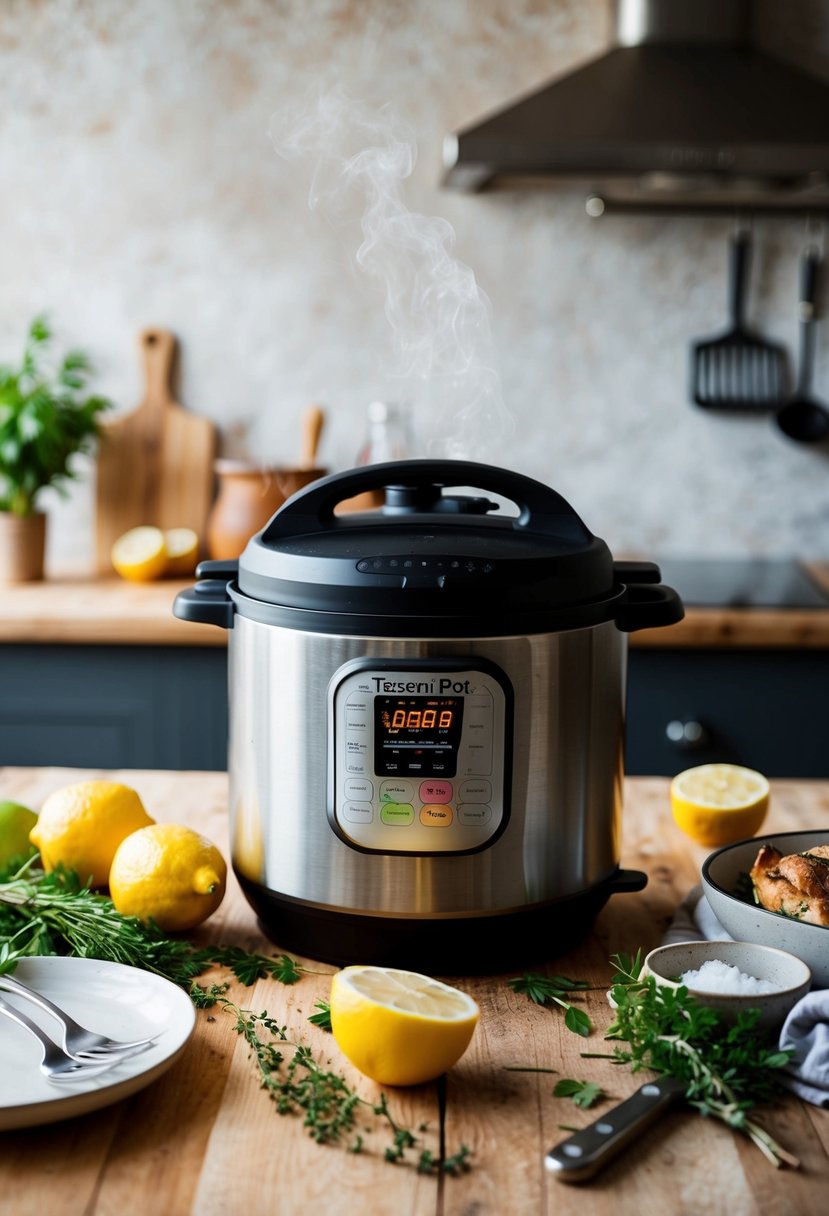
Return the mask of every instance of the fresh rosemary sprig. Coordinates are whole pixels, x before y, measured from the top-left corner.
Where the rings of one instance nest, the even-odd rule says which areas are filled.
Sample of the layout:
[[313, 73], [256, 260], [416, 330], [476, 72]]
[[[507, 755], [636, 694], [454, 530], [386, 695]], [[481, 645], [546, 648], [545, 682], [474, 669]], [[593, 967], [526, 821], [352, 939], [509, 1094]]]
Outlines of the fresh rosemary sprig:
[[582, 1053], [585, 1058], [609, 1058], [616, 1063], [630, 1065], [634, 1072], [646, 1068], [677, 1079], [686, 1085], [686, 1100], [703, 1115], [716, 1118], [749, 1137], [773, 1165], [798, 1167], [799, 1161], [778, 1144], [749, 1114], [758, 1104], [777, 1095], [780, 1090], [779, 1072], [790, 1062], [790, 1052], [781, 1051], [757, 1030], [758, 1011], [743, 1012], [732, 1026], [724, 1026], [716, 1012], [697, 1002], [684, 986], [674, 989], [659, 985], [651, 975], [640, 980], [641, 954], [634, 958], [616, 954], [611, 960], [617, 968], [609, 994], [616, 1013], [605, 1037], [626, 1043], [615, 1048], [611, 1056], [600, 1057], [595, 1053]]
[[[385, 1094], [375, 1103], [361, 1097], [339, 1074], [323, 1069], [315, 1060], [309, 1046], [289, 1041], [287, 1027], [281, 1026], [264, 1011], [259, 1013], [241, 1007], [225, 995], [228, 984], [216, 984], [206, 987], [193, 983], [189, 992], [197, 1008], [208, 1009], [218, 1005], [235, 1018], [235, 1031], [245, 1039], [260, 1076], [260, 1081], [280, 1114], [303, 1113], [304, 1125], [318, 1144], [344, 1144], [348, 1151], [359, 1154], [364, 1148], [363, 1136], [357, 1131], [357, 1116], [366, 1108], [387, 1126], [392, 1140], [383, 1153], [385, 1160], [394, 1163], [411, 1160], [406, 1153], [418, 1147], [418, 1139], [410, 1129], [398, 1125], [390, 1112]], [[417, 1162], [418, 1173], [456, 1173], [468, 1170], [469, 1148], [463, 1144], [457, 1153], [442, 1160], [427, 1148], [421, 1149]], [[282, 1046], [292, 1053], [287, 1060]], [[265, 1040], [260, 1034], [264, 1031], [271, 1037]]]
[[577, 1008], [567, 998], [579, 990], [589, 989], [587, 982], [559, 976], [549, 977], [536, 973], [524, 973], [523, 975], [508, 982], [509, 987], [516, 992], [525, 994], [530, 1000], [542, 1006], [557, 1005], [565, 1010], [565, 1024], [568, 1029], [583, 1037], [588, 1037], [593, 1029], [592, 1022], [585, 1011]]
[[191, 980], [213, 966], [227, 967], [241, 983], [249, 986], [258, 979], [270, 977], [284, 984], [293, 984], [310, 971], [285, 954], [271, 957], [232, 946], [212, 945], [198, 948], [185, 939], [170, 939], [156, 926], [119, 914], [109, 898], [82, 885], [76, 874], [60, 867], [46, 874], [35, 856], [0, 884], [0, 972], [11, 970], [20, 958], [34, 954], [69, 954], [122, 963], [151, 971], [186, 987]]

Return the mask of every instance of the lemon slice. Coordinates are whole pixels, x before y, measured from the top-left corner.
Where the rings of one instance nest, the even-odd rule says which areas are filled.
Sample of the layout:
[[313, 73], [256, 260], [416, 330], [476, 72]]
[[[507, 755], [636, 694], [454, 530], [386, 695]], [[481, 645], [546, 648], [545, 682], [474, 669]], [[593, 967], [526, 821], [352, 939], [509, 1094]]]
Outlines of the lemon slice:
[[164, 538], [167, 554], [167, 563], [166, 574], [174, 576], [185, 577], [193, 575], [197, 563], [199, 548], [199, 539], [197, 533], [192, 529], [185, 527], [164, 530]]
[[333, 1037], [344, 1054], [360, 1071], [380, 1084], [398, 1086], [418, 1085], [440, 1076], [456, 1063], [468, 1046], [479, 1017], [479, 1007], [473, 999], [461, 990], [419, 973], [378, 966], [350, 966], [334, 974], [331, 985], [330, 1010]]
[[111, 554], [112, 564], [118, 574], [131, 581], [140, 582], [151, 581], [159, 578], [166, 572], [168, 560], [164, 534], [160, 529], [152, 526], [140, 526], [129, 530], [120, 536], [113, 544]]
[[710, 847], [717, 847], [753, 836], [760, 828], [766, 816], [769, 802], [769, 783], [765, 776], [755, 770], [727, 763], [712, 763], [688, 769], [673, 777], [670, 788], [670, 798], [673, 817], [680, 829], [695, 842]]

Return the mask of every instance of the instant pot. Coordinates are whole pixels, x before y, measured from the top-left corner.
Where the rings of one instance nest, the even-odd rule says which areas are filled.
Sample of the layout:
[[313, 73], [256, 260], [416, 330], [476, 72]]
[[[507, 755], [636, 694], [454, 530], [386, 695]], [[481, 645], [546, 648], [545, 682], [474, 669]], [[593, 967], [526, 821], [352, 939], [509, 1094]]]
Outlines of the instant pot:
[[[680, 621], [683, 605], [652, 563], [616, 561], [561, 495], [544, 484], [504, 469], [470, 462], [415, 460], [374, 465], [329, 476], [294, 494], [248, 543], [238, 562], [203, 562], [196, 583], [175, 598], [175, 616], [228, 629], [230, 827], [233, 870], [267, 933], [285, 949], [334, 963], [375, 962], [456, 973], [514, 967], [521, 957], [550, 958], [583, 935], [611, 894], [643, 888], [645, 874], [619, 869], [627, 633]], [[354, 512], [347, 500], [379, 489], [386, 501], [379, 511]]]

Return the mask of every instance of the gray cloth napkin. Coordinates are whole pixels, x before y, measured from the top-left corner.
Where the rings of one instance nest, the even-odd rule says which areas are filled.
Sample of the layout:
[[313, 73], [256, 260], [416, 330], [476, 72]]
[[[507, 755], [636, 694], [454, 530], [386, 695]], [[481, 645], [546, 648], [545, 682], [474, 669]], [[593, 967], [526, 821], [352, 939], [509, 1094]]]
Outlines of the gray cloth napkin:
[[[782, 1079], [786, 1085], [802, 1099], [818, 1107], [829, 1108], [829, 990], [810, 990], [793, 1008], [787, 1017], [780, 1033], [779, 1046], [794, 1053], [786, 1074]], [[663, 937], [663, 945], [693, 940], [733, 940], [720, 924], [703, 893], [701, 885], [696, 885], [679, 905], [670, 926]]]

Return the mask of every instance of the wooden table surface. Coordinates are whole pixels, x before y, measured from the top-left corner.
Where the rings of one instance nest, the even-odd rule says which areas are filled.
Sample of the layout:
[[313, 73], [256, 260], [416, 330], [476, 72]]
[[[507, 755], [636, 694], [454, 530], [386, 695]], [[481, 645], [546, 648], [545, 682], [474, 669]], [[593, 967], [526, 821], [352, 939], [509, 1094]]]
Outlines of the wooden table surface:
[[[382, 1160], [385, 1134], [372, 1130], [361, 1155], [314, 1143], [295, 1116], [277, 1114], [259, 1084], [246, 1048], [227, 1013], [198, 1011], [195, 1035], [177, 1064], [146, 1089], [103, 1110], [60, 1123], [0, 1134], [0, 1214], [6, 1216], [184, 1216], [354, 1216], [576, 1216], [789, 1216], [824, 1216], [829, 1192], [829, 1113], [788, 1097], [762, 1112], [761, 1122], [802, 1161], [800, 1170], [775, 1170], [748, 1141], [716, 1122], [681, 1109], [668, 1114], [589, 1185], [568, 1187], [545, 1173], [544, 1151], [564, 1136], [559, 1124], [585, 1125], [610, 1104], [581, 1112], [569, 1100], [552, 1097], [555, 1075], [506, 1071], [509, 1064], [553, 1068], [563, 1077], [599, 1080], [614, 1102], [630, 1094], [645, 1078], [602, 1060], [582, 1060], [581, 1050], [603, 1051], [601, 1033], [611, 1019], [605, 996], [612, 953], [656, 946], [679, 900], [697, 880], [705, 851], [689, 844], [669, 818], [667, 778], [637, 778], [626, 781], [623, 826], [623, 865], [647, 870], [651, 881], [642, 893], [613, 896], [580, 946], [536, 969], [586, 979], [599, 987], [587, 995], [587, 1007], [597, 1029], [588, 1041], [567, 1032], [561, 1017], [512, 992], [505, 981], [522, 971], [503, 957], [496, 975], [443, 977], [469, 991], [480, 1002], [481, 1018], [467, 1053], [447, 1076], [445, 1128], [447, 1151], [465, 1144], [473, 1151], [469, 1173], [439, 1180]], [[112, 777], [135, 786], [155, 819], [196, 825], [227, 853], [225, 774], [130, 771], [92, 774], [81, 770], [0, 768], [0, 798], [14, 798], [37, 808], [52, 789], [91, 775]], [[249, 1009], [267, 1010], [372, 1101], [381, 1091], [344, 1060], [330, 1036], [306, 1022], [316, 999], [328, 997], [328, 975], [305, 976], [292, 988], [267, 979], [248, 989], [235, 982], [228, 994]], [[767, 827], [781, 831], [829, 824], [829, 782], [775, 781]], [[233, 878], [220, 910], [200, 930], [201, 938], [291, 954], [291, 942], [267, 943]], [[425, 1122], [424, 1144], [435, 1146], [439, 1117], [437, 1084], [386, 1092], [397, 1120], [415, 1129]]]

